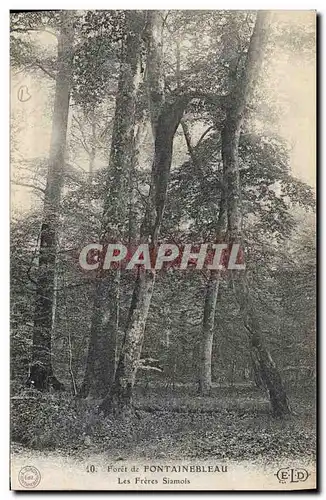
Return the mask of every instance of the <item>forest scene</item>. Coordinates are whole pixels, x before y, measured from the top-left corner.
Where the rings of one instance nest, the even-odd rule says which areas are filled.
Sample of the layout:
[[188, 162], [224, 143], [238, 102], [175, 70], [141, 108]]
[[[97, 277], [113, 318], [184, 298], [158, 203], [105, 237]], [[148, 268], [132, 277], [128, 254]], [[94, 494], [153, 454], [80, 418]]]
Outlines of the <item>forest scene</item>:
[[[314, 462], [316, 450], [316, 195], [314, 153], [315, 15], [312, 11], [130, 10], [49, 11], [12, 11], [10, 18], [11, 107], [11, 350], [11, 442], [13, 453], [50, 453], [75, 457], [104, 454], [119, 463], [129, 459], [205, 459], [270, 462], [289, 457]], [[93, 254], [94, 270], [84, 270], [80, 264], [81, 250], [92, 243], [105, 247], [111, 242], [123, 242], [129, 249], [145, 243], [154, 255], [160, 244], [189, 245], [193, 250], [202, 244], [239, 244], [245, 269], [198, 269], [195, 263], [182, 270], [172, 266], [148, 269], [140, 264], [129, 270], [119, 265], [104, 268], [104, 251]]]

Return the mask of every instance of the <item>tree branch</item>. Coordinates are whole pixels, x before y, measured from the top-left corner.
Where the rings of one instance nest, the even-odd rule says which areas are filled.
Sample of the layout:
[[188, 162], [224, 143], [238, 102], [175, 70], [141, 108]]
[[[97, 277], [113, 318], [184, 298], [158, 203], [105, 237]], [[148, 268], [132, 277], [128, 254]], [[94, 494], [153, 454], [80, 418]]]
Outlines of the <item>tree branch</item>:
[[35, 64], [36, 67], [40, 69], [48, 76], [52, 79], [56, 80], [56, 76], [44, 67], [40, 61], [36, 61]]
[[214, 129], [214, 125], [211, 125], [211, 126], [207, 128], [199, 139], [195, 147], [196, 148], [198, 148], [201, 143], [208, 133], [209, 132], [213, 129]]
[[31, 28], [33, 27], [25, 28], [20, 28], [16, 27], [18, 28], [11, 28], [10, 32], [13, 33], [19, 33], [38, 32], [45, 32], [49, 34], [50, 34], [56, 38], [58, 38], [57, 34], [54, 32], [46, 28]]
[[190, 89], [184, 86], [178, 88], [171, 92], [170, 96], [181, 97], [187, 97], [190, 99], [208, 99], [214, 101], [216, 104], [217, 100], [221, 105], [228, 99], [229, 95], [225, 95], [221, 96], [213, 92], [207, 92], [200, 89]]
[[45, 189], [38, 186], [33, 185], [33, 184], [19, 182], [17, 181], [13, 181], [12, 179], [11, 183], [15, 185], [19, 185], [20, 186], [34, 189], [39, 191], [45, 194]]

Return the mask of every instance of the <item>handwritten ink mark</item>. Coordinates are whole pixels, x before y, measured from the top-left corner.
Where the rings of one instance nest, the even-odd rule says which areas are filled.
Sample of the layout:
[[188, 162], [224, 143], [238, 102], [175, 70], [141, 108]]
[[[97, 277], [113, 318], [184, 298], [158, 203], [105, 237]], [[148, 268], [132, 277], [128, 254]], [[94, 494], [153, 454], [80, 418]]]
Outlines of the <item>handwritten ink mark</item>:
[[32, 97], [30, 93], [29, 95], [28, 87], [25, 85], [23, 85], [19, 87], [17, 95], [20, 102], [26, 102]]

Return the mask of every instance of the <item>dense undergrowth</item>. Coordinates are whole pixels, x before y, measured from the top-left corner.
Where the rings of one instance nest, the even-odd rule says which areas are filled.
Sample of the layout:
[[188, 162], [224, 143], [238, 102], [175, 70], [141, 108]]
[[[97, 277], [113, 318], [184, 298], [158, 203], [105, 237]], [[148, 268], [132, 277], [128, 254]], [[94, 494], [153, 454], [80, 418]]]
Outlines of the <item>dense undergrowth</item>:
[[293, 415], [285, 420], [274, 419], [270, 412], [268, 402], [255, 389], [233, 388], [215, 389], [210, 396], [200, 397], [186, 389], [180, 388], [173, 393], [167, 390], [163, 394], [152, 390], [144, 395], [141, 390], [135, 399], [135, 412], [132, 417], [119, 418], [117, 417], [105, 418], [98, 413], [98, 401], [77, 399], [67, 394], [43, 394], [34, 390], [25, 390], [12, 398], [11, 419], [11, 441], [32, 449], [47, 450], [60, 450], [67, 454], [84, 452], [109, 453], [111, 457], [123, 459], [132, 458], [200, 458], [246, 460], [264, 460], [269, 461], [282, 457], [304, 457], [313, 459], [315, 452], [315, 423], [313, 402], [302, 399], [298, 393], [292, 396]]

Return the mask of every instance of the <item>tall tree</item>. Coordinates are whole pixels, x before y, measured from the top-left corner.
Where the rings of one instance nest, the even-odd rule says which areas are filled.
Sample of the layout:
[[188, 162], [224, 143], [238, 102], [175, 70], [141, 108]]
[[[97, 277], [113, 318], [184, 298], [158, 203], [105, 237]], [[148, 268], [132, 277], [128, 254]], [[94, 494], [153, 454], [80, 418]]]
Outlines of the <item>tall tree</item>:
[[[215, 325], [215, 317], [220, 281], [220, 269], [208, 271], [206, 282], [202, 326], [198, 341], [198, 351], [197, 355], [198, 359], [196, 365], [197, 369], [198, 387], [198, 392], [203, 395], [209, 393], [212, 385], [212, 354]], [[225, 189], [223, 177], [223, 165], [220, 169], [219, 176], [220, 198], [218, 204], [218, 215], [212, 229], [214, 232], [214, 239], [217, 244], [223, 242], [226, 230], [226, 202]], [[202, 137], [194, 148], [192, 145], [191, 135], [185, 120], [181, 122], [190, 159], [196, 170], [196, 173], [204, 190], [205, 189], [206, 177], [202, 169], [202, 165], [197, 153]], [[210, 130], [211, 128], [205, 130]]]
[[[141, 67], [142, 36], [145, 25], [145, 17], [142, 12], [134, 11], [126, 11], [122, 41], [120, 71], [112, 137], [110, 157], [107, 175], [107, 186], [105, 194], [101, 244], [105, 245], [109, 242], [120, 240], [123, 236], [127, 215], [127, 205], [125, 201], [129, 190], [130, 171], [134, 161], [135, 112], [139, 87], [142, 80]], [[116, 349], [119, 314], [120, 270], [116, 269], [106, 270], [102, 269], [103, 261], [100, 266], [96, 281], [93, 313], [91, 323], [91, 333], [85, 375], [80, 394], [85, 397], [90, 393], [99, 397], [104, 397], [107, 393], [114, 376], [116, 364]]]
[[[215, 325], [215, 316], [219, 290], [220, 278], [220, 270], [213, 270], [209, 272], [206, 286], [201, 336], [199, 343], [198, 384], [199, 382], [198, 390], [200, 394], [205, 394], [210, 391], [212, 383], [212, 353]], [[218, 243], [222, 242], [225, 233], [226, 207], [225, 197], [222, 193], [216, 230], [216, 242]]]
[[[258, 76], [263, 57], [263, 50], [266, 42], [267, 32], [267, 13], [258, 12], [243, 70], [237, 75], [234, 70], [227, 106], [225, 122], [222, 132], [222, 155], [227, 186], [228, 239], [230, 243], [239, 243], [242, 239], [242, 222], [241, 191], [239, 165], [239, 142], [247, 105]], [[263, 385], [268, 391], [273, 413], [278, 416], [282, 416], [290, 412], [289, 402], [278, 370], [269, 352], [264, 344], [258, 319], [251, 300], [250, 291], [245, 273], [241, 271], [232, 271], [232, 277], [235, 287], [237, 298], [249, 340], [252, 357], [255, 368]]]
[[[143, 221], [140, 230], [140, 243], [146, 243], [154, 251], [157, 243], [165, 206], [173, 148], [173, 140], [186, 106], [190, 99], [188, 96], [177, 96], [167, 99], [164, 90], [162, 36], [162, 29], [163, 19], [160, 11], [149, 11], [147, 15], [147, 80], [151, 119], [154, 141], [154, 159], [152, 164], [150, 189]], [[123, 412], [130, 409], [132, 402], [133, 390], [140, 358], [146, 322], [153, 292], [155, 280], [155, 269], [139, 269], [133, 292], [126, 329], [113, 385], [110, 392], [103, 401], [100, 408], [105, 413], [112, 411]]]
[[53, 113], [51, 142], [42, 221], [40, 237], [40, 241], [34, 322], [32, 358], [28, 383], [39, 389], [47, 389], [51, 386], [55, 389], [62, 389], [62, 385], [56, 378], [53, 373], [51, 353], [51, 341], [55, 280], [55, 268], [56, 258], [60, 201], [64, 178], [64, 169], [69, 106], [72, 78], [74, 30], [74, 13], [70, 11], [61, 11], [60, 16], [60, 30], [58, 38], [57, 72]]

